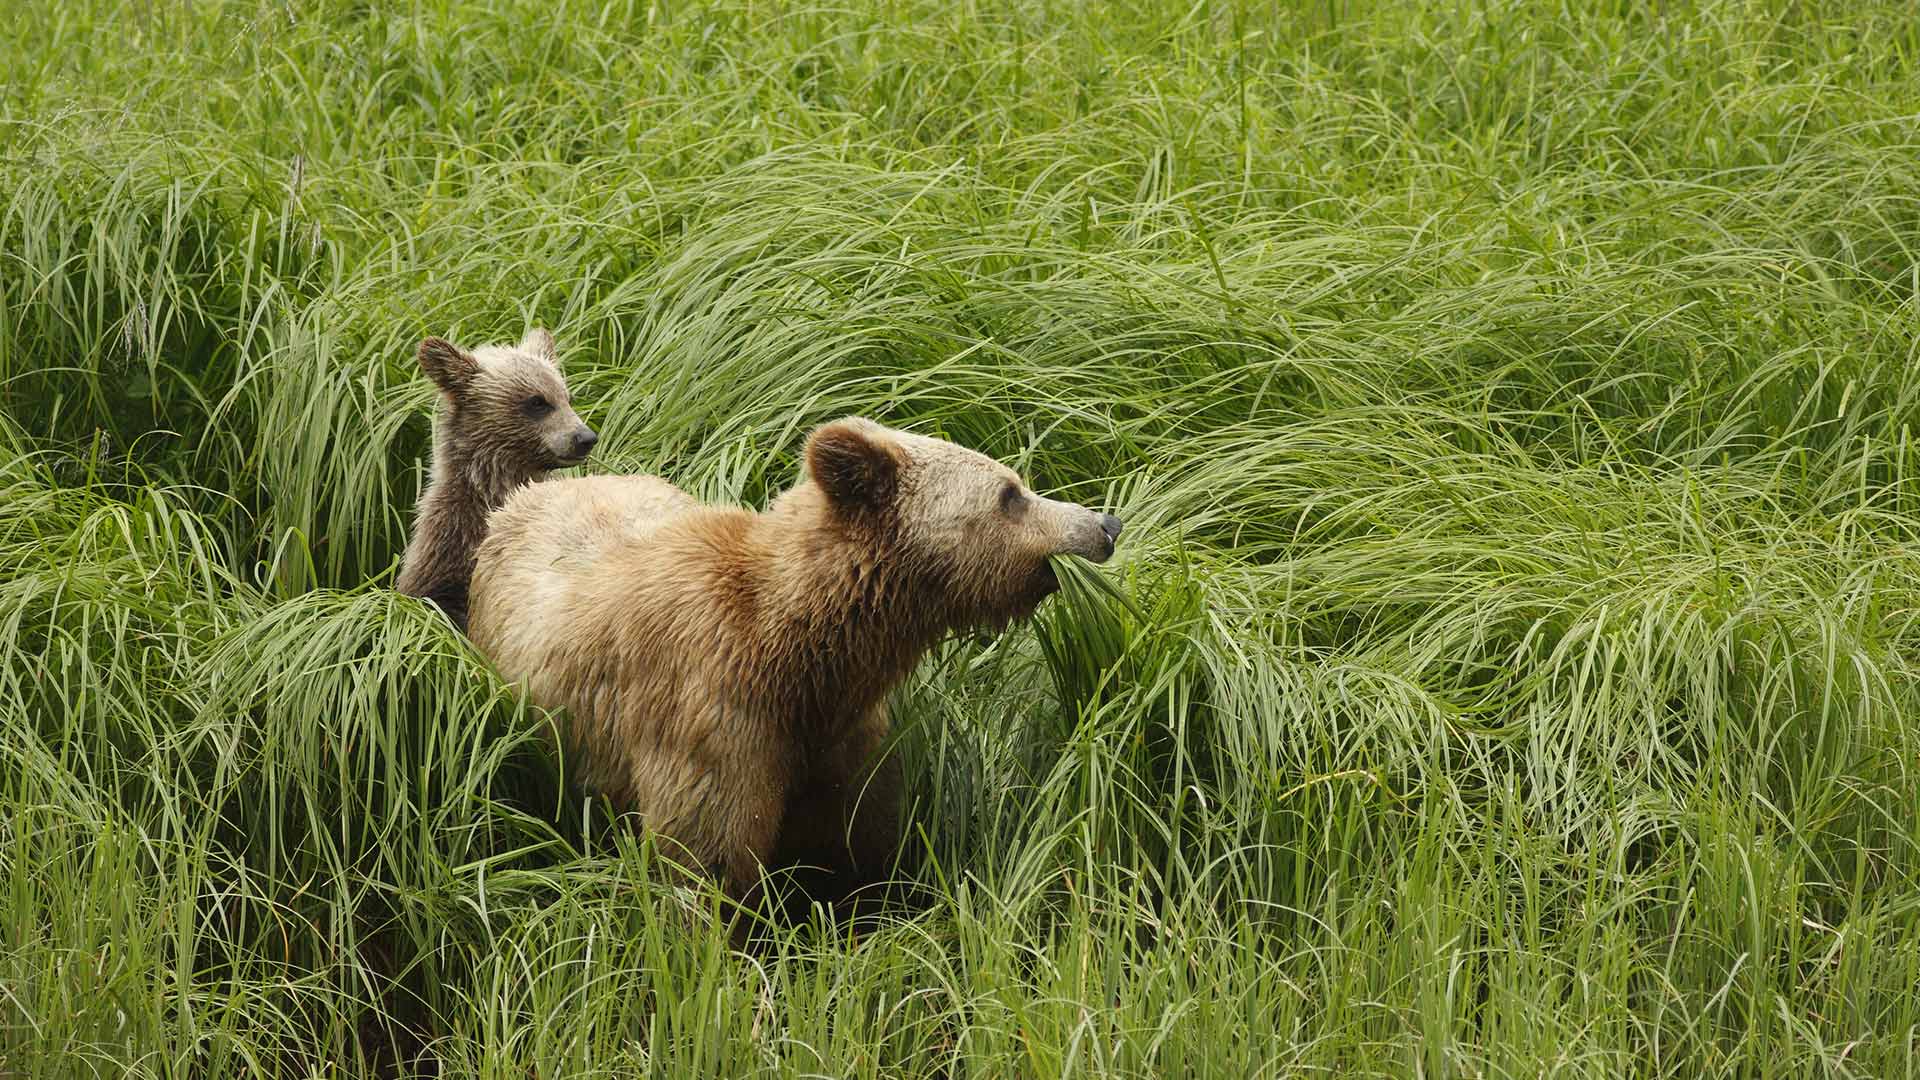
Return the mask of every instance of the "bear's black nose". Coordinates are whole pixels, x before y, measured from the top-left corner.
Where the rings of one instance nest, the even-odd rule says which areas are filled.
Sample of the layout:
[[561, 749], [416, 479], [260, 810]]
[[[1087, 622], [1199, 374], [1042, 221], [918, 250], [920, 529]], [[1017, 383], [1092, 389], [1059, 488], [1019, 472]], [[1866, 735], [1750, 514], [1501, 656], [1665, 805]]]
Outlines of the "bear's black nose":
[[585, 429], [573, 435], [572, 442], [574, 456], [583, 457], [595, 446], [598, 440], [597, 434], [590, 430]]
[[1110, 514], [1103, 514], [1101, 518], [1101, 525], [1109, 555], [1112, 551], [1123, 529], [1123, 524], [1120, 519]]

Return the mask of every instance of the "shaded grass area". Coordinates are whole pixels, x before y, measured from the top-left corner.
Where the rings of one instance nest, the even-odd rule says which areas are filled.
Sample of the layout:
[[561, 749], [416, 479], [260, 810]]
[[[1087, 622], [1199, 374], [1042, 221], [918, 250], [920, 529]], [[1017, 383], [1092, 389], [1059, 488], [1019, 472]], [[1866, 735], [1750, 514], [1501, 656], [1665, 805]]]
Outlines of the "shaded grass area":
[[[0, 1073], [53, 1077], [278, 1075], [1393, 1076], [1912, 1076], [1920, 1053], [1920, 733], [1920, 492], [1912, 482], [1920, 262], [1920, 26], [1901, 5], [1426, 3], [853, 5], [602, 3], [33, 3], [0, 17], [15, 50], [0, 98]], [[705, 497], [758, 503], [791, 480], [805, 429], [850, 412], [961, 441], [1129, 522], [1124, 554], [1003, 638], [945, 643], [895, 700], [912, 801], [908, 875], [933, 901], [868, 928], [788, 927], [751, 955], [649, 869], [652, 855], [567, 788], [545, 728], [435, 614], [386, 590], [421, 477], [430, 393], [411, 361], [420, 336], [515, 340], [530, 322], [554, 327], [604, 471], [661, 471]]]

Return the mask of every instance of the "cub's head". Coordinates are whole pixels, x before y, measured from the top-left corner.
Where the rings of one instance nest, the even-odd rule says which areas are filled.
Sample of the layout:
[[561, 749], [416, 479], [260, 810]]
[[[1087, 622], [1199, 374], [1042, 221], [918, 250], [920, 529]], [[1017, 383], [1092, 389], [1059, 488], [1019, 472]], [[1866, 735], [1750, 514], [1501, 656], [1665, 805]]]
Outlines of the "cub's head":
[[570, 395], [558, 365], [554, 340], [549, 331], [535, 328], [515, 346], [485, 346], [469, 351], [434, 336], [421, 341], [418, 353], [420, 367], [441, 391], [447, 407], [449, 430], [459, 452], [508, 471], [551, 469], [578, 464], [587, 457], [598, 438], [572, 410]]
[[805, 454], [809, 482], [817, 487], [829, 514], [851, 530], [874, 537], [926, 595], [925, 603], [941, 605], [951, 626], [1000, 625], [1028, 614], [1059, 585], [1049, 558], [1073, 554], [1100, 564], [1112, 556], [1123, 525], [1115, 516], [1035, 494], [1014, 471], [986, 456], [942, 440], [900, 432], [860, 418], [847, 418], [823, 426], [810, 435]]

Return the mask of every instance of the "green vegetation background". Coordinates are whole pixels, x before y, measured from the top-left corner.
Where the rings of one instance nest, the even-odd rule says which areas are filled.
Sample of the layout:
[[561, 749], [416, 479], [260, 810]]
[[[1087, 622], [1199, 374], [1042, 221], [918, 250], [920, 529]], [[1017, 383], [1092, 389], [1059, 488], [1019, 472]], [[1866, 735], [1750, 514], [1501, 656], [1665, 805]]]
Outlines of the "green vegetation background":
[[[1920, 24], [1906, 3], [1058, 2], [548, 0], [23, 0], [0, 23], [0, 1076], [362, 1076], [422, 1052], [447, 1076], [1913, 1076], [1920, 1038], [1920, 547], [1912, 424], [1920, 407]], [[965, 442], [1130, 522], [1123, 558], [999, 640], [945, 644], [897, 699], [914, 802], [912, 873], [935, 903], [855, 938], [797, 928], [758, 956], [735, 955], [564, 792], [541, 730], [438, 617], [384, 590], [420, 480], [431, 395], [411, 356], [422, 335], [510, 339], [534, 322], [557, 330], [605, 470], [660, 471], [708, 498], [757, 502], [790, 481], [806, 427], [854, 411]]]

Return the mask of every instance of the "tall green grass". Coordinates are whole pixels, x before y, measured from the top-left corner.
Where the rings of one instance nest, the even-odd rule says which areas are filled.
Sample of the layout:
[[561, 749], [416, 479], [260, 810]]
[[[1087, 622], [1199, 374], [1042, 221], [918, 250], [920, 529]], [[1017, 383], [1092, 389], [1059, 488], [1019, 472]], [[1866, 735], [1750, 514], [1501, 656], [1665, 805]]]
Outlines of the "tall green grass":
[[[0, 1076], [960, 1076], [1895, 1077], [1920, 1075], [1920, 364], [1920, 24], [1903, 4], [1357, 2], [801, 3], [26, 0], [0, 17], [10, 47], [0, 105]], [[943, 644], [895, 700], [912, 807], [905, 873], [930, 900], [862, 927], [786, 926], [735, 952], [713, 896], [681, 891], [567, 782], [546, 727], [434, 613], [386, 589], [421, 479], [431, 393], [411, 364], [418, 338], [515, 339], [532, 322], [555, 327], [605, 471], [660, 471], [707, 498], [759, 503], [792, 479], [807, 427], [852, 412], [967, 443], [1130, 523], [1121, 555], [1003, 637]]]

